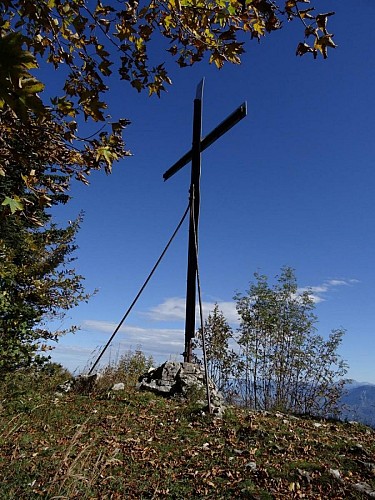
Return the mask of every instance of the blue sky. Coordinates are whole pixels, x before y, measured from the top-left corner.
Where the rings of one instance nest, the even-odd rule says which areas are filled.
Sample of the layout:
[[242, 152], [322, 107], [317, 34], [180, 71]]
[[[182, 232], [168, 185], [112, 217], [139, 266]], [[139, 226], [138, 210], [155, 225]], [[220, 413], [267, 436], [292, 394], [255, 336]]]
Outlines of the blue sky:
[[[202, 154], [200, 239], [199, 260], [203, 299], [206, 312], [217, 301], [231, 323], [236, 327], [235, 309], [232, 298], [236, 291], [245, 292], [256, 270], [273, 278], [285, 264], [294, 267], [300, 287], [312, 287], [315, 294], [319, 333], [325, 336], [334, 328], [344, 327], [347, 332], [340, 352], [350, 365], [349, 376], [357, 380], [375, 383], [374, 357], [375, 241], [374, 198], [375, 190], [374, 90], [375, 86], [373, 17], [375, 13], [374, 0], [315, 2], [321, 12], [336, 10], [336, 15], [328, 20], [339, 48], [329, 51], [329, 59], [295, 56], [295, 49], [302, 36], [303, 28], [295, 21], [261, 42], [249, 41], [241, 66], [226, 66], [220, 71], [204, 62], [192, 68], [179, 69], [166, 52], [165, 57], [173, 82], [161, 99], [150, 98], [114, 80], [111, 88], [110, 103], [112, 116], [129, 118], [132, 123], [125, 132], [126, 143], [134, 154], [116, 166], [111, 176], [95, 172], [89, 187], [74, 185], [70, 204], [54, 211], [61, 223], [75, 217], [81, 209], [86, 214], [78, 237], [77, 270], [85, 276], [88, 289], [98, 288], [99, 292], [90, 301], [69, 312], [63, 326], [81, 325], [80, 332], [61, 339], [51, 356], [72, 370], [79, 370], [96, 357], [91, 353], [105, 343], [135, 296], [160, 254], [187, 206], [190, 175], [190, 165], [164, 183], [161, 175], [191, 146], [193, 100], [198, 82], [204, 75], [203, 136], [246, 99], [249, 115]], [[157, 361], [182, 358], [188, 229], [186, 222], [114, 343], [110, 354], [113, 359], [124, 351], [141, 345], [144, 352], [153, 355]], [[155, 51], [164, 58], [160, 46]]]

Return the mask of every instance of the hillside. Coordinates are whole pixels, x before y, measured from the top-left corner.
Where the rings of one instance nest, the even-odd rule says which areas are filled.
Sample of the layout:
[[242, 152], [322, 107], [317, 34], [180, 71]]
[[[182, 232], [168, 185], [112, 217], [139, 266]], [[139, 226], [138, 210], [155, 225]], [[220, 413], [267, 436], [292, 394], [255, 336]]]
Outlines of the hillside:
[[346, 394], [340, 399], [345, 408], [341, 414], [342, 418], [348, 420], [356, 420], [370, 426], [375, 427], [375, 385], [369, 384], [354, 384], [346, 387]]
[[296, 498], [323, 499], [369, 498], [375, 487], [375, 431], [362, 425], [297, 417], [279, 413], [255, 412], [230, 408], [223, 419], [215, 419], [197, 412], [197, 403], [163, 399], [148, 393], [138, 393], [129, 386], [123, 391], [109, 395], [104, 383], [94, 395], [70, 394], [59, 398], [54, 394], [58, 377], [29, 375], [0, 383], [1, 402], [0, 423], [0, 499], [58, 498], [63, 499], [100, 499], [203, 498], [292, 499]]

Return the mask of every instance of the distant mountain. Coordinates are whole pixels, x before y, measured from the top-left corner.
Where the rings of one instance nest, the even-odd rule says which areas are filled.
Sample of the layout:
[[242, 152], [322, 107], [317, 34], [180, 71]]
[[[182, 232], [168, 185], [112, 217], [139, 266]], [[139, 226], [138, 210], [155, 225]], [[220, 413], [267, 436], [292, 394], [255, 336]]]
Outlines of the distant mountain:
[[367, 382], [360, 382], [355, 380], [351, 380], [351, 381], [346, 383], [345, 388], [350, 390], [361, 386], [374, 386], [375, 388], [375, 384]]
[[353, 383], [345, 385], [346, 392], [339, 401], [345, 406], [340, 416], [343, 420], [352, 420], [357, 421], [375, 428], [375, 384], [361, 383], [353, 381]]
[[[375, 429], [375, 384], [364, 382], [360, 382], [353, 380], [351, 382], [347, 382], [344, 387], [344, 393], [338, 402], [343, 408], [338, 416], [339, 419], [345, 421], [355, 421], [369, 426]], [[239, 399], [238, 404], [240, 405], [244, 402]], [[241, 378], [237, 383], [245, 382]], [[271, 384], [271, 394], [273, 389]]]

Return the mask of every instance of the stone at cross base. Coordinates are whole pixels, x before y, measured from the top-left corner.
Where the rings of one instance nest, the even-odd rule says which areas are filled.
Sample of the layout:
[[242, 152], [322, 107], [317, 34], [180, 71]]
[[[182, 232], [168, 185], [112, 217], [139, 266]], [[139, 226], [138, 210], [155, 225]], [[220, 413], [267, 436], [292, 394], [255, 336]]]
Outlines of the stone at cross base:
[[[181, 396], [188, 399], [190, 391], [199, 391], [206, 395], [206, 389], [204, 368], [200, 365], [192, 363], [167, 361], [157, 368], [151, 370], [147, 373], [141, 376], [137, 385], [138, 390], [143, 391], [148, 391], [166, 397]], [[225, 410], [224, 398], [218, 390], [213, 382], [209, 379], [209, 384], [211, 411], [215, 416], [222, 416]], [[208, 402], [202, 402], [204, 405]]]

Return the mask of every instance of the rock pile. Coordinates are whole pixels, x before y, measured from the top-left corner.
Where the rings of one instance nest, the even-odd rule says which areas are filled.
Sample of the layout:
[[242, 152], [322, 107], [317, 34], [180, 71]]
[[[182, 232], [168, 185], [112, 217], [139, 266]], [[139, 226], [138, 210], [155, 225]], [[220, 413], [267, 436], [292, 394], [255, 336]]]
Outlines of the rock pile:
[[[137, 385], [137, 388], [142, 391], [149, 391], [165, 397], [181, 396], [187, 399], [193, 390], [206, 395], [205, 375], [203, 367], [199, 365], [191, 363], [185, 363], [167, 361], [156, 369], [152, 369], [147, 373], [141, 376]], [[211, 408], [212, 413], [218, 416], [222, 416], [225, 410], [224, 399], [222, 395], [217, 389], [214, 383], [210, 379], [209, 385]], [[204, 405], [208, 406], [206, 401], [200, 401]]]

